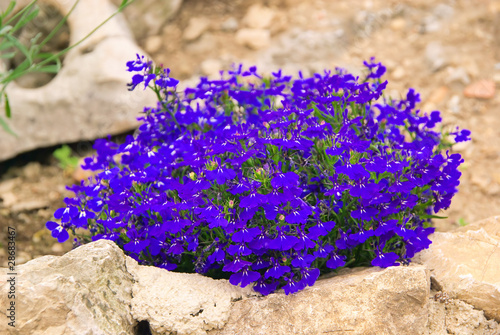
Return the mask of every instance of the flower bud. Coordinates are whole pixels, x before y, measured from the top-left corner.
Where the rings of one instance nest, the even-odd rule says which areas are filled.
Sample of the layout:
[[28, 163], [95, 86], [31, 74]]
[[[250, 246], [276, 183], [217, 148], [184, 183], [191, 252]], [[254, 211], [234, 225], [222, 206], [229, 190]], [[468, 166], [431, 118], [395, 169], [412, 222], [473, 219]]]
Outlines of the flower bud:
[[229, 208], [233, 208], [234, 206], [234, 202], [235, 201], [231, 200], [229, 202]]
[[189, 175], [188, 175], [191, 180], [196, 181], [196, 177], [197, 177], [195, 173], [194, 172], [190, 172]]
[[284, 215], [281, 214], [279, 217], [279, 220], [282, 221], [285, 219]]

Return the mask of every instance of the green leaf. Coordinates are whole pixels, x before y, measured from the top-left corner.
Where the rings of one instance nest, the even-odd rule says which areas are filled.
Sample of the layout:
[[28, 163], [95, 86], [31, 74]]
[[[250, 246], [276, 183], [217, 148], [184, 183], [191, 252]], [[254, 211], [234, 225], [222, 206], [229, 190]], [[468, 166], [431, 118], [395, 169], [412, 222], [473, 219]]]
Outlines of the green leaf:
[[14, 37], [10, 35], [6, 35], [5, 38], [9, 40], [18, 50], [22, 52], [29, 61], [31, 63], [32, 63], [32, 59], [30, 51], [18, 40]]
[[9, 25], [7, 25], [3, 26], [0, 30], [0, 35], [4, 35], [8, 33], [13, 27]]
[[11, 110], [10, 103], [8, 97], [9, 96], [5, 93], [4, 92], [5, 104], [5, 110], [6, 116], [7, 118], [11, 118]]
[[17, 137], [17, 134], [12, 130], [4, 119], [0, 116], [0, 126], [8, 133], [16, 137]]
[[61, 67], [60, 64], [55, 64], [51, 65], [47, 65], [37, 69], [37, 72], [52, 73], [58, 73]]
[[20, 19], [14, 26], [13, 31], [16, 31], [21, 28], [28, 24], [31, 21], [37, 16], [39, 12], [39, 8], [32, 6], [29, 10], [25, 11]]
[[8, 16], [12, 11], [14, 8], [16, 4], [16, 1], [14, 0], [12, 0], [9, 4], [5, 11], [1, 13], [0, 18], [0, 26], [2, 23], [4, 18]]
[[6, 53], [0, 54], [0, 59], [10, 59], [14, 57], [16, 53], [17, 52], [9, 52], [11, 53]]
[[59, 162], [60, 167], [64, 169], [69, 168], [75, 168], [78, 166], [79, 158], [72, 155], [72, 151], [70, 147], [66, 145], [63, 145], [62, 147], [58, 149], [53, 152], [53, 155]]

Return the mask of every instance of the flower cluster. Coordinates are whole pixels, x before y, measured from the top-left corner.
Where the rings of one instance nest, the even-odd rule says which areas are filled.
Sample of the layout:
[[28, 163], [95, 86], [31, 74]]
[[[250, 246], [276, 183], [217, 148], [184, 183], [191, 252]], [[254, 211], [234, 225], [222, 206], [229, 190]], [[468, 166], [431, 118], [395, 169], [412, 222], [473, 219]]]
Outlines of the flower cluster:
[[70, 188], [76, 197], [64, 199], [67, 206], [54, 213], [60, 223], [49, 221], [46, 226], [60, 242], [68, 238], [67, 230], [88, 229], [92, 240], [108, 239], [113, 241], [139, 262], [175, 271], [195, 272], [229, 280], [233, 285], [253, 285], [254, 289], [264, 295], [283, 288], [287, 295], [313, 285], [320, 275], [347, 266], [391, 266], [408, 263], [415, 253], [429, 246], [430, 220], [437, 211], [448, 207], [459, 183], [459, 166], [463, 161], [459, 154], [450, 154], [448, 135], [454, 136], [456, 142], [469, 139], [470, 132], [465, 130], [442, 134], [436, 129], [441, 119], [439, 112], [424, 114], [414, 109], [420, 98], [411, 88], [404, 100], [388, 102], [381, 97], [387, 83], [380, 80], [385, 71], [383, 64], [366, 61], [367, 74], [364, 80], [340, 70], [295, 79], [277, 72], [268, 77], [260, 76], [254, 66], [245, 71], [241, 66], [222, 74], [219, 80], [201, 79], [198, 85], [179, 94], [175, 90], [178, 81], [169, 76], [169, 72], [138, 56], [136, 60], [128, 63], [128, 70], [135, 73], [129, 88], [150, 86], [160, 99], [156, 108], [144, 108], [138, 133], [120, 144], [105, 140], [95, 141], [96, 156], [85, 160], [85, 168], [96, 171], [95, 177]]

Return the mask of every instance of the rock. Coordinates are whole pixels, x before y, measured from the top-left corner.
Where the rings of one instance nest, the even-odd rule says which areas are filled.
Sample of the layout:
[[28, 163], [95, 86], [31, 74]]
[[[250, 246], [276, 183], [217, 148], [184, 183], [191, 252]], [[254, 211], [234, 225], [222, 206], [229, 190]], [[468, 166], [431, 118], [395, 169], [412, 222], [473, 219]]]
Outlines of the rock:
[[[135, 1], [124, 10], [123, 12], [135, 36], [139, 40], [151, 35], [155, 35], [159, 33], [163, 25], [173, 18], [180, 8], [182, 4], [183, 0], [142, 0], [138, 1]], [[122, 0], [112, 0], [115, 5], [119, 6]]]
[[158, 35], [154, 35], [147, 38], [144, 45], [145, 51], [151, 54], [157, 53], [161, 48], [163, 43], [163, 39], [162, 37]]
[[201, 70], [204, 76], [218, 76], [220, 71], [222, 68], [222, 64], [219, 60], [215, 59], [206, 59], [208, 60], [204, 60], [201, 64]]
[[[431, 285], [429, 270], [419, 265], [382, 268], [347, 269], [332, 277], [320, 279], [314, 286], [287, 297], [282, 290], [263, 298], [249, 287], [242, 288], [231, 285], [227, 280], [215, 280], [195, 274], [174, 273], [155, 267], [138, 265], [136, 261], [128, 257], [111, 241], [101, 240], [79, 247], [60, 257], [48, 256], [38, 258], [16, 268], [16, 329], [8, 327], [6, 322], [0, 323], [0, 334], [134, 334], [151, 333], [155, 335], [180, 334], [320, 334], [332, 332], [343, 332], [357, 334], [442, 334], [452, 330], [460, 334], [493, 334], [500, 329], [495, 321], [485, 319], [482, 311], [454, 298], [443, 300], [448, 305], [433, 300], [429, 294]], [[487, 233], [500, 235], [500, 225], [487, 227]], [[10, 304], [7, 294], [1, 294], [0, 302], [3, 307]], [[7, 278], [8, 269], [1, 268], [0, 277]], [[0, 281], [0, 291], [7, 292], [5, 281]], [[434, 281], [433, 286], [447, 287]]]
[[461, 113], [460, 112], [460, 96], [458, 95], [453, 95], [448, 102], [447, 106], [450, 111], [455, 114]]
[[244, 45], [252, 49], [262, 49], [268, 47], [270, 44], [270, 38], [271, 38], [269, 30], [261, 29], [256, 29], [244, 28], [237, 31], [236, 36], [236, 42], [241, 45]]
[[444, 100], [447, 96], [450, 90], [445, 86], [442, 86], [433, 91], [427, 101], [428, 103], [439, 104], [444, 101]]
[[483, 79], [472, 83], [465, 88], [463, 93], [465, 97], [469, 98], [486, 99], [490, 99], [494, 98], [495, 94], [495, 82], [487, 79]]
[[398, 66], [398, 67], [395, 68], [394, 71], [392, 71], [391, 75], [393, 79], [398, 80], [402, 79], [406, 75], [405, 71], [403, 67]]
[[130, 258], [126, 268], [133, 274], [134, 282], [132, 294], [132, 316], [137, 320], [148, 320], [153, 334], [205, 334], [209, 331], [223, 328], [232, 312], [233, 301], [240, 300], [244, 297], [257, 294], [249, 287], [245, 289], [231, 285], [227, 280], [216, 280], [196, 274], [176, 273], [153, 267], [140, 266]]
[[401, 17], [400, 17], [393, 19], [390, 23], [390, 25], [391, 29], [396, 31], [403, 30], [406, 26], [407, 24], [405, 19]]
[[49, 202], [45, 199], [35, 199], [31, 200], [25, 200], [18, 202], [14, 203], [11, 207], [11, 211], [15, 213], [18, 212], [31, 211], [37, 209], [46, 208], [50, 206]]
[[486, 319], [483, 311], [476, 310], [474, 307], [462, 301], [455, 299], [451, 299], [444, 304], [431, 298], [429, 306], [429, 321], [428, 326], [429, 330], [429, 334], [468, 334], [472, 335], [476, 334], [489, 335], [496, 335], [500, 329], [495, 321]]
[[453, 84], [458, 83], [456, 84], [466, 85], [470, 83], [470, 79], [468, 74], [466, 70], [464, 68], [460, 67], [450, 67], [446, 69], [448, 73], [446, 78], [445, 81], [447, 84]]
[[435, 232], [431, 237], [432, 243], [429, 249], [422, 251], [415, 257], [415, 261], [426, 266], [450, 297], [462, 300], [472, 305], [477, 309], [483, 310], [487, 318], [494, 318], [498, 323], [500, 319], [500, 266], [500, 217], [496, 216], [446, 233]]
[[265, 7], [259, 4], [253, 4], [248, 10], [244, 18], [243, 17], [243, 22], [247, 27], [255, 29], [265, 29], [269, 28], [275, 15], [274, 11], [268, 7]]
[[358, 269], [342, 275], [318, 281], [314, 286], [292, 295], [287, 296], [283, 293], [272, 294], [265, 298], [250, 298], [235, 302], [228, 322], [224, 329], [212, 333], [217, 335], [242, 334], [312, 334], [338, 333], [355, 334], [424, 334], [428, 317], [427, 310], [430, 285], [428, 271], [422, 266]]
[[201, 36], [209, 27], [210, 26], [210, 22], [207, 18], [199, 17], [197, 18], [190, 18], [188, 25], [184, 31], [183, 34], [183, 39], [187, 41], [191, 41], [195, 40]]
[[237, 30], [239, 25], [237, 19], [233, 17], [230, 17], [224, 21], [221, 25], [221, 29], [224, 31], [233, 32]]
[[432, 72], [435, 72], [443, 68], [448, 64], [448, 60], [445, 54], [444, 48], [442, 47], [441, 43], [437, 42], [430, 42], [427, 46], [425, 50], [425, 58]]
[[[23, 89], [12, 82], [7, 88], [13, 117], [8, 122], [13, 131], [17, 133], [17, 138], [0, 129], [0, 161], [13, 157], [18, 154], [41, 147], [46, 147], [63, 143], [91, 140], [111, 134], [118, 134], [135, 128], [138, 124], [136, 117], [145, 106], [154, 106], [156, 102], [154, 92], [139, 90], [130, 93], [125, 85], [131, 81], [131, 74], [125, 71], [125, 62], [135, 59], [137, 53], [144, 54], [134, 41], [122, 16], [117, 15], [82, 43], [68, 52], [61, 70], [55, 78], [46, 85], [35, 89]], [[71, 28], [71, 44], [75, 43], [85, 36], [91, 30], [113, 14], [113, 6], [106, 0], [80, 0], [68, 20]], [[64, 15], [69, 11], [75, 1], [53, 0]], [[5, 114], [2, 107], [0, 114]]]
[[[8, 327], [6, 322], [0, 322], [0, 334], [63, 334], [74, 335], [95, 334], [124, 335], [133, 334], [134, 321], [131, 316], [132, 282], [134, 277], [127, 271], [126, 258], [119, 248], [109, 241], [102, 240], [76, 249], [61, 257], [46, 256], [33, 260], [26, 264], [17, 267], [16, 288], [16, 328]], [[6, 294], [0, 294], [0, 306], [6, 306], [10, 303]], [[7, 292], [5, 279], [0, 282], [0, 292]], [[1, 268], [0, 272], [1, 278], [8, 278], [7, 269]]]

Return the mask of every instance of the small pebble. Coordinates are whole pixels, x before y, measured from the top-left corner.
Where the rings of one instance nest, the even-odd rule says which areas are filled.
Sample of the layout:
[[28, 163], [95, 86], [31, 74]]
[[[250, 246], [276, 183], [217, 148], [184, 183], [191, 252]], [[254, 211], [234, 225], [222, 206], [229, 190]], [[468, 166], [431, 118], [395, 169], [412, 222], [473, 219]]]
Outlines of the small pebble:
[[255, 4], [250, 7], [242, 21], [247, 27], [255, 29], [264, 29], [269, 28], [276, 13], [271, 9], [267, 7], [262, 6], [259, 4]]
[[196, 17], [190, 19], [188, 25], [184, 31], [183, 34], [183, 39], [187, 41], [193, 41], [200, 37], [209, 27], [210, 23], [208, 19], [200, 17], [196, 18]]
[[465, 97], [469, 98], [484, 99], [490, 99], [494, 98], [495, 94], [495, 83], [493, 80], [483, 79], [472, 83], [464, 89], [464, 93]]
[[271, 41], [271, 38], [269, 30], [261, 29], [253, 29], [245, 28], [237, 31], [236, 36], [236, 42], [241, 45], [244, 45], [254, 50], [261, 49], [265, 48], [269, 46]]
[[146, 52], [147, 52], [151, 54], [158, 52], [160, 50], [163, 41], [161, 36], [156, 36], [151, 36], [146, 39], [144, 47]]
[[59, 243], [53, 244], [51, 248], [52, 252], [57, 253], [62, 253], [64, 250], [63, 245]]

